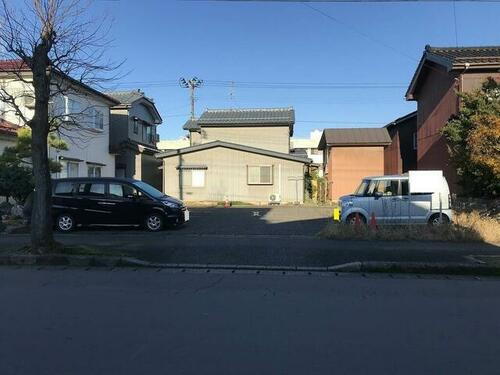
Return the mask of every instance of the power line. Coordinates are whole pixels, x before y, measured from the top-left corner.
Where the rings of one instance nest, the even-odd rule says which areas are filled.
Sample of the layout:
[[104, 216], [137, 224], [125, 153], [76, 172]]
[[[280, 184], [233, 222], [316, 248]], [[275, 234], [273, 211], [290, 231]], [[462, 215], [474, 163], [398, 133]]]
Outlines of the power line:
[[500, 2], [500, 0], [187, 0], [185, 1], [200, 2], [235, 2], [233, 3], [242, 2], [264, 2], [268, 3], [277, 2], [288, 3], [286, 2], [292, 3], [296, 2], [305, 3], [313, 2], [317, 3], [321, 2], [328, 3], [412, 3], [416, 2], [433, 3], [438, 3], [455, 1], [466, 2], [482, 2], [491, 3]]
[[[372, 83], [362, 82], [358, 83], [340, 82], [275, 82], [253, 81], [240, 81], [208, 80], [203, 81], [205, 87], [220, 88], [228, 88], [232, 89], [236, 88], [247, 89], [383, 89], [406, 88], [407, 84], [397, 83]], [[117, 83], [118, 86], [125, 86], [129, 87], [136, 86], [141, 86], [142, 88], [153, 87], [176, 87], [177, 83], [174, 84], [170, 79], [165, 81], [145, 81], [125, 82]]]
[[360, 121], [356, 121], [348, 120], [350, 121], [332, 120], [296, 120], [295, 123], [315, 123], [322, 124], [326, 123], [339, 124], [347, 124], [351, 125], [353, 124], [374, 125], [382, 125], [387, 123], [381, 122], [372, 122]]
[[349, 29], [353, 32], [363, 37], [368, 40], [378, 44], [395, 52], [413, 61], [418, 61], [414, 57], [406, 53], [401, 51], [390, 45], [380, 40], [376, 39], [365, 33], [334, 17], [318, 8], [311, 5], [309, 3], [303, 2], [302, 4], [307, 7], [329, 19], [334, 22], [343, 26]]

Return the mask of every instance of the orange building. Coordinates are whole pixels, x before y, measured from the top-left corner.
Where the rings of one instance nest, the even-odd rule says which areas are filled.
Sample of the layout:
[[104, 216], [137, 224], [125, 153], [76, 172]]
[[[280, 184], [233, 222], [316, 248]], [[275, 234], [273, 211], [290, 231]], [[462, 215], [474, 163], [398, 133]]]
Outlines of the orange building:
[[323, 151], [324, 161], [324, 173], [327, 180], [327, 189], [328, 199], [332, 200], [336, 200], [341, 196], [353, 193], [363, 177], [370, 176], [384, 175], [384, 148], [391, 144], [391, 139], [386, 128], [348, 128], [346, 129], [325, 129], [322, 135], [318, 148]]

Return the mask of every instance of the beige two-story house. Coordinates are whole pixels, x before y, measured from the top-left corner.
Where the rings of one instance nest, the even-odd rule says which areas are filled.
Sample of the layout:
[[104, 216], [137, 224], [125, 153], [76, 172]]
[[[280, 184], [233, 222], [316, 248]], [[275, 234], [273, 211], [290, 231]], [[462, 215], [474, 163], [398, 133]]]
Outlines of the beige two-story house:
[[293, 134], [295, 117], [293, 108], [272, 108], [268, 109], [229, 109], [207, 110], [197, 119], [189, 119], [183, 128], [189, 131], [190, 146], [160, 153], [156, 156], [163, 161], [163, 188], [165, 193], [186, 201], [221, 201], [225, 200], [257, 203], [280, 202], [304, 202], [304, 170], [310, 158], [290, 154], [290, 138]]

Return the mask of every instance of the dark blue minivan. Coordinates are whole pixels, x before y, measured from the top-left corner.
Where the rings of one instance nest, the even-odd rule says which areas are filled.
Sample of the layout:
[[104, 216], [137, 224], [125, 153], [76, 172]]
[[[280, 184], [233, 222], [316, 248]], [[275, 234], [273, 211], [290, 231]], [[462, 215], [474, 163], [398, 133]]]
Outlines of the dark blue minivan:
[[138, 180], [123, 178], [97, 178], [69, 178], [53, 180], [52, 210], [54, 223], [57, 230], [67, 232], [72, 230], [79, 226], [105, 225], [110, 226], [137, 226], [141, 225], [148, 230], [153, 232], [160, 231], [166, 224], [177, 225], [189, 221], [189, 212], [182, 201], [166, 195], [148, 184]]

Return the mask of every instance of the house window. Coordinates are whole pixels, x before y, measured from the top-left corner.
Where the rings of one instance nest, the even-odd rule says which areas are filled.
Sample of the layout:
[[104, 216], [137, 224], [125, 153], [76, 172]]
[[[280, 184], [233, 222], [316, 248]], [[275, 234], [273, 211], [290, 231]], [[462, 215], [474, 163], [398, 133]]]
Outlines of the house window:
[[205, 187], [205, 170], [192, 170], [191, 173], [192, 173], [191, 178], [192, 176], [191, 182], [191, 186], [194, 187]]
[[143, 142], [148, 143], [153, 143], [153, 127], [148, 124], [144, 124], [143, 126], [143, 130], [142, 137]]
[[138, 134], [138, 119], [136, 118], [134, 118], [133, 123], [133, 132], [134, 134]]
[[66, 114], [77, 114], [81, 112], [80, 104], [78, 101], [73, 99], [67, 98], [67, 103]]
[[88, 166], [88, 177], [101, 177], [102, 166]]
[[273, 169], [271, 165], [250, 166], [250, 164], [247, 168], [247, 183], [250, 185], [273, 185]]
[[98, 110], [94, 110], [94, 127], [101, 130], [103, 129], [104, 121], [104, 116], [102, 112]]
[[417, 150], [417, 134], [415, 131], [413, 134], [413, 149], [416, 150]]
[[67, 164], [66, 169], [67, 173], [67, 177], [78, 177], [79, 175], [79, 166], [78, 162], [74, 162], [68, 161]]

